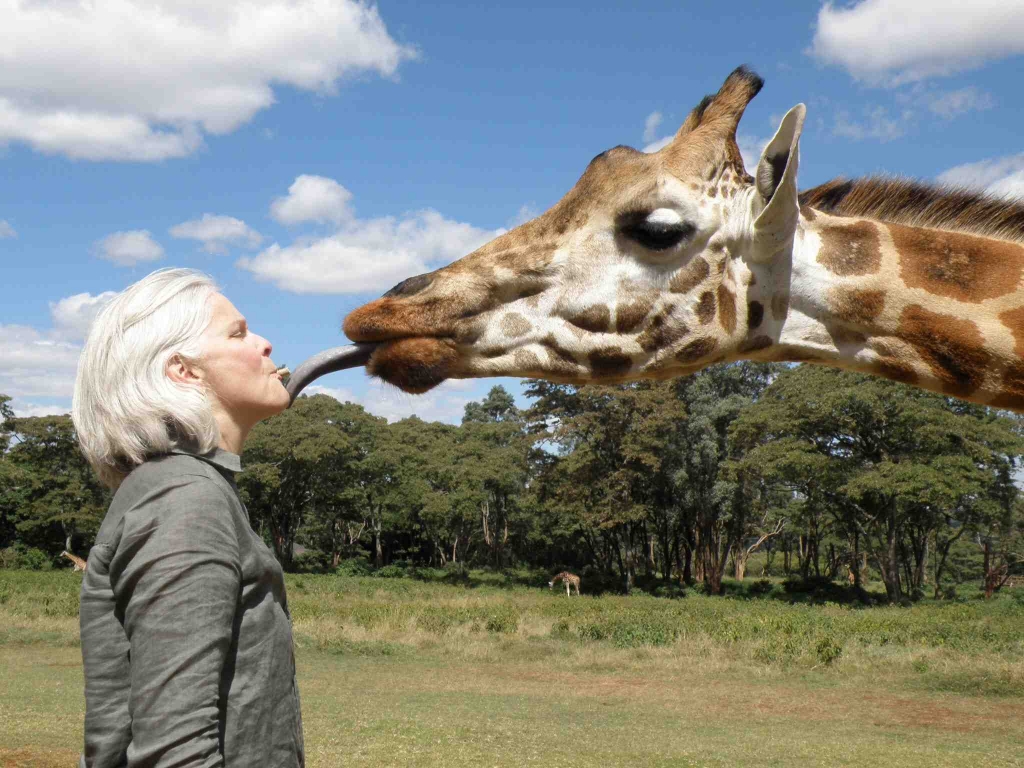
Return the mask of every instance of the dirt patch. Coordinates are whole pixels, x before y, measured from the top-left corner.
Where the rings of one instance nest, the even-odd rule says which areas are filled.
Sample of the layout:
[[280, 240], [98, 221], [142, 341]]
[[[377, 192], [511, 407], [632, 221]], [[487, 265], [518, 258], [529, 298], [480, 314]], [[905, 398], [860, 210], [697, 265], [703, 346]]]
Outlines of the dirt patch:
[[66, 768], [77, 764], [79, 755], [76, 751], [64, 749], [55, 749], [40, 747], [26, 747], [15, 749], [8, 749], [0, 748], [0, 765], [4, 768]]

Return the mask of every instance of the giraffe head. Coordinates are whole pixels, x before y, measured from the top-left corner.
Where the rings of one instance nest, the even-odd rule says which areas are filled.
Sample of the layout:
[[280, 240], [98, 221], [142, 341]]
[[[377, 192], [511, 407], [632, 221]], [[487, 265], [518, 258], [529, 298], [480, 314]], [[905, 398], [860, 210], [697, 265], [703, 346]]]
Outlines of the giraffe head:
[[757, 281], [755, 265], [767, 261], [793, 243], [799, 215], [796, 184], [797, 146], [805, 112], [802, 104], [789, 111], [762, 156], [754, 179], [746, 173], [735, 136], [744, 109], [761, 88], [763, 80], [742, 66], [688, 115], [671, 143], [651, 155], [621, 145], [596, 156], [573, 188], [548, 211], [446, 267], [405, 280], [378, 299], [353, 311], [344, 322], [344, 332], [356, 342], [379, 342], [367, 366], [369, 372], [413, 394], [426, 391], [448, 378], [500, 376], [534, 377], [569, 383], [614, 383], [647, 378], [669, 378], [693, 372], [713, 362], [736, 358], [758, 344], [755, 333], [765, 306], [750, 297], [765, 296], [770, 286], [750, 290]]

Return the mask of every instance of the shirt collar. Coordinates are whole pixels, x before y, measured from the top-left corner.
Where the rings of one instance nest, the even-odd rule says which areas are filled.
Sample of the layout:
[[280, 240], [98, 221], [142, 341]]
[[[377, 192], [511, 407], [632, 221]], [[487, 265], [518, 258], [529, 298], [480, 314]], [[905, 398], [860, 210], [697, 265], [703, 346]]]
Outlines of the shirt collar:
[[216, 447], [205, 454], [198, 454], [183, 450], [173, 449], [169, 453], [193, 456], [232, 473], [240, 473], [242, 469], [240, 458], [237, 454]]

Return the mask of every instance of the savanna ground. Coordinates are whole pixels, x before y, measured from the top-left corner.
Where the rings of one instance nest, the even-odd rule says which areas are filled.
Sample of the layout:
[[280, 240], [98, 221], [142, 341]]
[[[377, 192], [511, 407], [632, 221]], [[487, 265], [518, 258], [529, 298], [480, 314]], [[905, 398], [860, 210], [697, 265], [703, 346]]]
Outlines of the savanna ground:
[[[540, 575], [471, 573], [452, 580], [439, 572], [420, 572], [419, 577], [288, 576], [309, 766], [694, 766], [1022, 766], [1024, 756], [1024, 589], [988, 601], [926, 602], [909, 607], [865, 607], [837, 586], [811, 596], [766, 580], [731, 586], [731, 597], [705, 597], [693, 591], [672, 597], [602, 595], [571, 598], [547, 591]], [[83, 729], [82, 672], [76, 619], [80, 576], [66, 572], [0, 572], [0, 766], [75, 766]]]

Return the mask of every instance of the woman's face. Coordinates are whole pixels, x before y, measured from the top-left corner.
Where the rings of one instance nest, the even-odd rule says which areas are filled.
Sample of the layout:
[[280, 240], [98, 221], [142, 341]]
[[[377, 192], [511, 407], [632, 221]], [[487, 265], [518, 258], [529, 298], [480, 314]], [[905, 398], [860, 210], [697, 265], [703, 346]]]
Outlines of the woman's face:
[[243, 316], [226, 297], [218, 293], [211, 296], [212, 314], [210, 323], [203, 335], [203, 352], [200, 364], [203, 378], [216, 397], [217, 405], [237, 424], [250, 427], [261, 420], [281, 412], [289, 406], [290, 398], [270, 357], [272, 346], [266, 339], [250, 331]]

